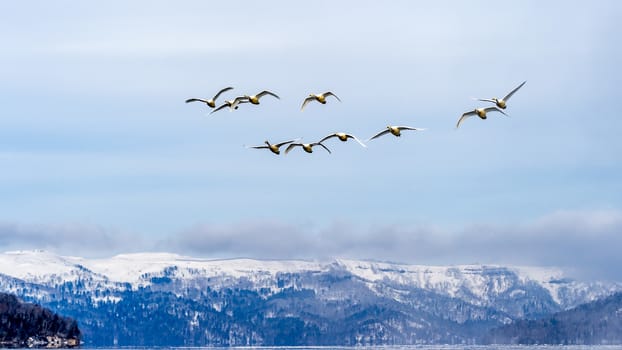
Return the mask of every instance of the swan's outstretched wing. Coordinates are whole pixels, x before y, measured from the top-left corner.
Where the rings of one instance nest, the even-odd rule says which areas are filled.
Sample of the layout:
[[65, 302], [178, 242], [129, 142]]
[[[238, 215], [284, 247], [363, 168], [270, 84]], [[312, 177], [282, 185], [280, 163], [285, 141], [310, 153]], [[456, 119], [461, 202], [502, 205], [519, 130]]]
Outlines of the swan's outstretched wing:
[[475, 100], [486, 102], [496, 103], [496, 101], [492, 99], [482, 99], [476, 98]]
[[495, 106], [491, 107], [488, 107], [483, 110], [487, 113], [493, 111], [497, 111], [507, 116], [508, 116], [507, 114], [500, 109]]
[[319, 141], [319, 143], [323, 143], [326, 140], [334, 137], [338, 137], [339, 136], [335, 133], [328, 135], [323, 138]]
[[355, 139], [354, 140], [359, 143], [362, 147], [366, 148], [368, 147], [355, 136], [351, 134], [347, 134], [345, 135], [349, 138]]
[[307, 104], [311, 101], [315, 100], [315, 97], [311, 96], [310, 96], [306, 98], [305, 99], [301, 107], [301, 111], [303, 111], [303, 110]]
[[424, 128], [419, 128], [407, 126], [398, 126], [395, 128], [398, 128], [400, 130], [409, 130], [420, 131], [427, 130]]
[[249, 100], [247, 97], [243, 96], [237, 96], [233, 101], [230, 106], [231, 110], [236, 109], [238, 108], [238, 104], [249, 102]]
[[245, 146], [246, 148], [261, 149], [267, 149], [270, 147], [266, 145], [258, 145], [256, 146]]
[[221, 105], [212, 111], [210, 114], [212, 114], [223, 109], [224, 108], [229, 107], [230, 105], [229, 103], [225, 103]]
[[511, 99], [509, 98], [527, 82], [525, 81], [518, 86], [506, 95], [503, 99], [503, 100], [507, 102], [508, 99]]
[[214, 101], [224, 92], [228, 91], [234, 88], [232, 87], [227, 87], [223, 89], [218, 92], [213, 98]]
[[390, 130], [388, 129], [386, 129], [382, 131], [373, 136], [366, 140], [367, 142], [374, 139], [379, 137], [390, 132]]
[[289, 153], [294, 147], [298, 146], [302, 146], [302, 144], [298, 143], [293, 143], [289, 144], [285, 151], [285, 154]]
[[281, 98], [277, 95], [269, 91], [265, 90], [255, 95], [259, 98], [263, 97], [265, 95], [270, 95], [278, 99], [280, 99]]
[[326, 97], [327, 96], [332, 96], [336, 98], [337, 100], [341, 102], [340, 98], [338, 96], [333, 93], [329, 91], [327, 93], [326, 91], [323, 95]]
[[300, 140], [300, 138], [296, 138], [298, 139], [295, 139], [274, 144], [276, 147], [280, 147], [284, 145], [292, 143]]
[[[467, 112], [466, 112], [462, 114], [457, 123], [456, 128], [460, 128], [459, 127], [464, 120], [469, 117], [477, 114], [475, 110]], [[497, 108], [495, 107], [489, 107], [492, 108]]]
[[185, 101], [185, 103], [196, 102], [202, 102], [207, 104], [208, 102], [207, 100], [198, 98], [190, 98]]
[[312, 146], [317, 145], [321, 146], [322, 147], [330, 154], [331, 152], [325, 145], [320, 142], [315, 142], [317, 143], [313, 143]]

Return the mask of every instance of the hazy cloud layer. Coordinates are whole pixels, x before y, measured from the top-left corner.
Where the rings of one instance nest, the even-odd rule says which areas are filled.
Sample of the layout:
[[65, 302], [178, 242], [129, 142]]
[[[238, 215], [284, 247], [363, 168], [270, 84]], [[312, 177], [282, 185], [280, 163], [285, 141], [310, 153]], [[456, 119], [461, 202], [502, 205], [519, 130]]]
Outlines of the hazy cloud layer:
[[337, 257], [401, 262], [417, 264], [467, 264], [471, 263], [552, 266], [563, 267], [578, 277], [622, 280], [622, 253], [622, 211], [615, 210], [600, 211], [559, 211], [527, 223], [512, 225], [475, 224], [455, 230], [439, 227], [408, 225], [382, 225], [367, 227], [345, 222], [335, 223], [326, 227], [315, 227], [309, 224], [296, 225], [280, 222], [249, 222], [226, 226], [204, 224], [195, 226], [164, 239], [148, 239], [132, 233], [116, 231], [94, 226], [74, 225], [25, 225], [0, 223], [0, 250], [25, 249], [48, 249], [59, 253], [83, 256], [105, 256], [123, 252], [152, 251], [166, 251], [206, 258], [223, 258], [246, 257], [264, 259], [328, 259]]
[[4, 251], [12, 250], [45, 249], [64, 255], [87, 256], [109, 256], [117, 253], [142, 251], [147, 248], [140, 236], [98, 226], [75, 224], [26, 224], [4, 223], [0, 222], [0, 248]]
[[241, 224], [236, 226], [224, 227], [205, 225], [194, 227], [172, 237], [160, 246], [193, 255], [220, 257], [242, 256], [269, 259], [346, 257], [364, 259], [373, 259], [421, 264], [457, 264], [474, 263], [555, 266], [562, 267], [584, 277], [622, 279], [620, 247], [622, 247], [622, 211], [559, 211], [524, 224], [510, 225], [475, 224], [454, 231], [438, 227], [414, 226], [390, 226], [364, 227], [343, 223], [321, 228], [307, 230], [300, 227], [278, 223]]

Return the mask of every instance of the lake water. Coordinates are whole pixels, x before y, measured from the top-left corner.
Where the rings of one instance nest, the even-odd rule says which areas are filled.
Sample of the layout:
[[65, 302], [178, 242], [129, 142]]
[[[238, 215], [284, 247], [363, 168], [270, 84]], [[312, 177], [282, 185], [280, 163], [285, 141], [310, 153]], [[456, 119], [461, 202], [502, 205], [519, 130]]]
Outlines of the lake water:
[[[572, 345], [568, 346], [556, 345], [488, 345], [484, 346], [468, 345], [463, 346], [453, 345], [424, 345], [420, 346], [385, 346], [363, 347], [343, 347], [337, 346], [315, 347], [302, 346], [300, 347], [233, 347], [229, 348], [217, 347], [160, 347], [156, 348], [152, 347], [135, 348], [131, 347], [117, 348], [93, 348], [99, 350], [112, 350], [125, 349], [129, 350], [133, 349], [148, 350], [179, 349], [208, 350], [239, 349], [278, 350], [367, 350], [460, 350], [622, 350], [622, 345]], [[87, 347], [81, 347], [81, 349], [90, 349]]]

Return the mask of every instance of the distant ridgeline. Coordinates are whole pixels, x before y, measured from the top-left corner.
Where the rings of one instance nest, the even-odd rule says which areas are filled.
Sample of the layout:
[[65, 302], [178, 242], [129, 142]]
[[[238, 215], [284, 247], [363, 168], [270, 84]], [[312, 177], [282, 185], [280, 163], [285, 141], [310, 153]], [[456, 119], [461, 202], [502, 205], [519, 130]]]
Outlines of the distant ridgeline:
[[25, 303], [20, 302], [16, 297], [10, 294], [0, 293], [0, 347], [46, 347], [50, 348], [71, 347], [80, 345], [80, 331], [75, 320], [68, 318], [62, 317], [45, 308], [35, 304]]
[[490, 343], [537, 344], [556, 344], [573, 345], [596, 344], [622, 344], [622, 293], [617, 293], [609, 297], [579, 306], [573, 309], [557, 313], [551, 316], [536, 320], [521, 320], [506, 326], [495, 329], [491, 332]]

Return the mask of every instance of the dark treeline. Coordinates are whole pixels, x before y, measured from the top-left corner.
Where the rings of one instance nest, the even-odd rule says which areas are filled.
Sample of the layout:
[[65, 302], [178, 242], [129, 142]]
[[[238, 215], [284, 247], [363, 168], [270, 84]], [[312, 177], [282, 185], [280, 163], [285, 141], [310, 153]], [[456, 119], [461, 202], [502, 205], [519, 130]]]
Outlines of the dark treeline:
[[557, 313], [551, 316], [536, 320], [522, 320], [506, 326], [491, 331], [490, 343], [537, 344], [591, 345], [596, 344], [622, 344], [622, 293], [618, 293], [609, 297], [579, 306], [573, 309]]
[[71, 345], [75, 345], [79, 344], [80, 332], [76, 321], [70, 318], [62, 317], [47, 309], [35, 304], [23, 303], [14, 296], [10, 294], [0, 293], [0, 344], [4, 346], [45, 345], [51, 346], [50, 342], [54, 341], [56, 346]]

